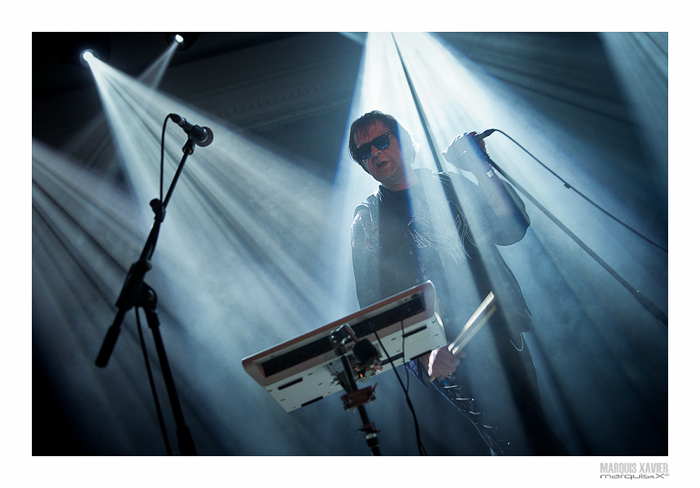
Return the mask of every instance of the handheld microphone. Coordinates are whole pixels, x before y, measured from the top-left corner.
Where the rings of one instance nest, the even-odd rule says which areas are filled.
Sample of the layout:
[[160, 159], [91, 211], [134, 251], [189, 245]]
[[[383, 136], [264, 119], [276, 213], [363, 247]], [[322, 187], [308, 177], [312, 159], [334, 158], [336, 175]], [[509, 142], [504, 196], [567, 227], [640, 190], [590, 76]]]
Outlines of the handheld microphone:
[[480, 142], [481, 141], [485, 138], [489, 136], [494, 132], [497, 130], [493, 128], [480, 132], [482, 133], [477, 134], [474, 136], [476, 140]]
[[190, 137], [195, 143], [201, 147], [205, 147], [212, 143], [213, 139], [213, 133], [211, 129], [207, 127], [201, 127], [188, 122], [185, 118], [175, 114], [170, 114], [169, 116], [171, 120], [178, 124]]

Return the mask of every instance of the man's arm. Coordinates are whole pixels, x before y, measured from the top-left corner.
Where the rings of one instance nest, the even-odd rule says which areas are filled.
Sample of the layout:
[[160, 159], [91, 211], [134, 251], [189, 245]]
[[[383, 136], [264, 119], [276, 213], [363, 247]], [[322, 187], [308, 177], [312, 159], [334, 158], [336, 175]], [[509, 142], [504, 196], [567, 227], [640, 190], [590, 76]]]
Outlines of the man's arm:
[[530, 222], [523, 202], [510, 186], [504, 183], [498, 176], [491, 164], [483, 140], [477, 141], [475, 131], [456, 136], [448, 147], [442, 154], [449, 162], [474, 174], [479, 184], [479, 188], [494, 218], [494, 243], [502, 245], [512, 244], [523, 238]]

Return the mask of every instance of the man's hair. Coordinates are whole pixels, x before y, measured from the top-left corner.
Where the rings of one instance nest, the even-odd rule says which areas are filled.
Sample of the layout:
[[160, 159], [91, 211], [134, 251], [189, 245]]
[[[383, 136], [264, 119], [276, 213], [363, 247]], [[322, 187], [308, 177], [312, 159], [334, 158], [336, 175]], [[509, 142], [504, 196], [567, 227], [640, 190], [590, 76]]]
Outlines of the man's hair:
[[354, 136], [358, 133], [366, 133], [371, 125], [377, 121], [381, 122], [385, 125], [398, 141], [403, 154], [407, 158], [407, 162], [410, 164], [414, 161], [418, 148], [418, 144], [414, 141], [411, 135], [396, 118], [390, 115], [374, 110], [363, 115], [354, 121], [350, 128], [349, 143], [350, 157], [366, 170], [361, 160], [357, 160], [354, 154], [357, 147]]

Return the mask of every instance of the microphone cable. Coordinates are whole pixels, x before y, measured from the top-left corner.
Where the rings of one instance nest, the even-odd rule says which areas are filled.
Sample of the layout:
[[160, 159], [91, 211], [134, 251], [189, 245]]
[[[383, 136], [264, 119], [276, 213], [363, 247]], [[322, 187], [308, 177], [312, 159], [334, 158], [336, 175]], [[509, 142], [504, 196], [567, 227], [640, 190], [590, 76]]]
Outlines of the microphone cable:
[[[406, 387], [403, 383], [390, 356], [382, 343], [372, 322], [370, 324], [377, 340], [392, 367], [393, 370], [404, 393], [406, 399], [406, 403], [413, 417], [417, 445], [420, 456], [427, 456], [428, 454], [421, 441], [419, 424], [416, 413], [409, 395], [408, 392], [408, 386], [409, 372], [407, 371]], [[404, 349], [405, 341], [403, 325], [403, 319], [401, 320], [402, 340], [402, 356], [405, 363]]]
[[[496, 164], [489, 158], [490, 164], [534, 204], [554, 223], [566, 234], [571, 238], [612, 276], [630, 292], [638, 302], [658, 320], [667, 326], [668, 319], [665, 313], [638, 290], [630, 284], [579, 238], [520, 185], [510, 177]], [[433, 142], [432, 131], [404, 61], [395, 36], [392, 32], [392, 37], [420, 120], [426, 133], [429, 145], [439, 172], [443, 171], [439, 161], [439, 156]], [[667, 249], [652, 241], [627, 225], [574, 188], [541, 162], [521, 145], [502, 131], [498, 130], [521, 148], [541, 165], [563, 182], [567, 188], [572, 189], [587, 201], [625, 227], [651, 244], [667, 253]], [[482, 133], [481, 140], [496, 131], [498, 129], [490, 129]]]
[[170, 118], [170, 114], [165, 119], [163, 124], [162, 131], [161, 140], [160, 163], [160, 179], [159, 200], [162, 204], [163, 200], [164, 174], [164, 143], [167, 123]]
[[506, 133], [498, 129], [490, 129], [487, 131], [482, 132], [482, 134], [489, 133], [482, 137], [486, 137], [493, 132], [499, 132], [505, 136], [524, 151], [546, 170], [562, 182], [565, 188], [572, 190], [600, 211], [644, 240], [666, 253], [668, 253], [668, 250], [636, 230], [611, 213], [574, 187], [536, 157], [529, 151]]
[[[495, 163], [489, 158], [490, 164], [509, 182], [532, 202], [536, 206], [557, 226], [625, 288], [629, 291], [638, 302], [653, 316], [668, 327], [668, 317], [660, 308], [638, 290], [629, 283], [566, 226], [548, 210], [536, 199]], [[503, 134], [521, 148], [534, 159], [559, 179], [564, 182], [566, 187], [573, 189], [580, 195], [630, 230], [661, 249], [667, 252], [664, 248], [654, 243], [639, 233], [635, 231], [598, 205], [593, 202], [575, 189], [550, 169], [548, 168], [531, 153], [509, 136], [503, 132], [497, 129], [492, 129]]]

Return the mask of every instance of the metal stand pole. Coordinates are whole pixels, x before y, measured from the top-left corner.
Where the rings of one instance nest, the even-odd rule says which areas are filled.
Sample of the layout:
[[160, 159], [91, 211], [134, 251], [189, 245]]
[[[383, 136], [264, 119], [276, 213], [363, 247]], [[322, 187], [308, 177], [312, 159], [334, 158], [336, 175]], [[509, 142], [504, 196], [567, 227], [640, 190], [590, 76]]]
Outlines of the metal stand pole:
[[353, 408], [357, 408], [363, 424], [359, 431], [364, 433], [367, 444], [373, 455], [380, 456], [378, 433], [367, 414], [364, 404], [374, 400], [373, 387], [358, 389], [354, 378], [354, 374], [347, 355], [347, 350], [345, 346], [345, 341], [352, 337], [357, 344], [357, 339], [349, 326], [344, 325], [330, 333], [330, 340], [335, 348], [336, 355], [340, 357], [343, 366], [344, 378], [339, 376], [340, 383], [346, 391], [346, 395], [341, 398], [344, 403], [346, 410]]
[[127, 311], [135, 307], [140, 307], [144, 309], [149, 326], [152, 331], [157, 352], [160, 362], [164, 381], [167, 389], [177, 428], [177, 434], [181, 455], [196, 455], [194, 443], [185, 422], [159, 328], [160, 323], [156, 312], [157, 296], [154, 290], [144, 282], [145, 275], [151, 268], [150, 260], [154, 252], [160, 228], [165, 216], [165, 210], [188, 156], [193, 154], [195, 141], [190, 135], [183, 148], [183, 156], [174, 177], [166, 197], [163, 201], [156, 199], [152, 200], [150, 204], [155, 214], [155, 221], [140, 257], [130, 268], [116, 304], [119, 309], [113, 323], [109, 328], [95, 362], [98, 367], [106, 367], [120, 333], [120, 328]]

